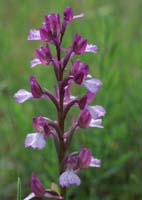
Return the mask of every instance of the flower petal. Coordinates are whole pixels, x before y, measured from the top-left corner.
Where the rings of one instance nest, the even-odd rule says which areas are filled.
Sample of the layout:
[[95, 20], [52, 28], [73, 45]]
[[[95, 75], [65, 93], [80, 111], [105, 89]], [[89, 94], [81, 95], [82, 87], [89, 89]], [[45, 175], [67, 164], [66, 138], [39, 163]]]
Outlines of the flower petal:
[[50, 189], [46, 189], [44, 195], [43, 194], [44, 197], [53, 198], [57, 200], [63, 200], [63, 197], [61, 196], [56, 192]]
[[95, 93], [96, 94], [100, 88], [102, 84], [102, 83], [99, 79], [93, 78], [92, 79], [86, 80], [83, 82], [83, 84], [88, 90], [89, 91], [92, 93]]
[[92, 127], [103, 128], [102, 123], [102, 119], [96, 119], [98, 120], [91, 119], [91, 121], [89, 125], [89, 127]]
[[97, 159], [92, 156], [91, 159], [91, 161], [89, 165], [91, 167], [100, 167], [101, 165], [101, 160]]
[[98, 53], [97, 52], [98, 49], [96, 45], [91, 44], [87, 44], [85, 51], [86, 52]]
[[59, 182], [62, 187], [68, 187], [75, 184], [75, 185], [79, 186], [81, 182], [80, 179], [75, 173], [72, 169], [67, 169], [66, 171], [61, 174], [59, 178]]
[[31, 98], [33, 98], [33, 97], [32, 93], [27, 91], [28, 90], [22, 89], [18, 90], [14, 95], [14, 99], [15, 97], [16, 102], [21, 103], [22, 103]]
[[99, 119], [97, 118], [103, 117], [106, 113], [105, 109], [101, 106], [99, 105], [95, 105], [97, 106], [88, 106], [87, 108], [91, 115], [94, 120]]
[[79, 18], [84, 17], [84, 13], [80, 13], [79, 15], [75, 15], [74, 14], [73, 19], [75, 19]]
[[46, 143], [45, 138], [44, 140], [44, 135], [41, 133], [30, 133], [32, 134], [28, 134], [26, 137], [25, 142], [25, 147], [30, 147], [31, 145], [32, 148], [36, 148], [41, 149], [45, 147]]
[[36, 67], [34, 66], [38, 65], [43, 63], [37, 58], [34, 58], [36, 59], [31, 60], [30, 64], [31, 68]]
[[35, 194], [34, 193], [30, 193], [27, 197], [22, 200], [29, 200], [35, 197]]
[[40, 33], [40, 31], [39, 30], [31, 29], [30, 31], [27, 39], [30, 40], [41, 40]]

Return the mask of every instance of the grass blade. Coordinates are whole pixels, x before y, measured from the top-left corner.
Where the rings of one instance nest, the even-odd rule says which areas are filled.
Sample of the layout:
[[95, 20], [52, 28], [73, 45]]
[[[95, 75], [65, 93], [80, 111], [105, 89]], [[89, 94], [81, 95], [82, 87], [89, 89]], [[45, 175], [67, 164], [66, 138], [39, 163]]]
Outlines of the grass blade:
[[22, 200], [21, 195], [21, 181], [20, 177], [18, 177], [17, 182], [17, 200]]

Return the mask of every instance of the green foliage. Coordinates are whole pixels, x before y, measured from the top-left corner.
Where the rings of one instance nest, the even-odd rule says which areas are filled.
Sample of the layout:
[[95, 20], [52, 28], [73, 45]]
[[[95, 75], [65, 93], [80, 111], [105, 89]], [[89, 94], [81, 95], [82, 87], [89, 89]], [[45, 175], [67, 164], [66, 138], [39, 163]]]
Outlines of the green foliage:
[[[56, 182], [57, 172], [57, 160], [55, 154], [54, 144], [49, 140], [45, 149], [39, 151], [28, 148], [24, 149], [24, 140], [27, 133], [34, 132], [32, 125], [32, 117], [37, 116], [42, 113], [55, 119], [55, 112], [52, 104], [43, 100], [31, 101], [21, 105], [15, 103], [13, 99], [13, 94], [20, 88], [24, 88], [29, 89], [28, 79], [31, 74], [36, 76], [40, 83], [44, 86], [51, 88], [54, 77], [52, 75], [52, 68], [46, 68], [42, 66], [38, 66], [34, 69], [30, 69], [29, 62], [34, 56], [33, 50], [39, 46], [39, 42], [30, 42], [26, 40], [30, 28], [38, 28], [42, 21], [44, 16], [52, 11], [59, 12], [63, 11], [65, 6], [70, 5], [74, 8], [76, 14], [82, 12], [86, 13], [84, 19], [76, 20], [69, 26], [63, 42], [65, 46], [69, 46], [75, 32], [81, 33], [84, 37], [88, 38], [89, 43], [94, 43], [98, 45], [100, 51], [95, 55], [87, 54], [83, 55], [83, 60], [89, 63], [91, 74], [102, 80], [103, 85], [93, 104], [101, 104], [106, 108], [107, 114], [104, 120], [104, 129], [86, 129], [77, 131], [71, 146], [71, 150], [78, 150], [83, 143], [86, 147], [91, 147], [95, 157], [102, 159], [102, 167], [98, 169], [89, 169], [81, 172], [82, 183], [80, 187], [73, 187], [69, 189], [69, 199], [98, 200], [128, 200], [141, 199], [142, 193], [142, 185], [141, 181], [142, 177], [142, 143], [141, 134], [142, 130], [141, 119], [142, 108], [141, 104], [142, 100], [142, 94], [141, 90], [142, 80], [142, 73], [141, 46], [142, 42], [141, 11], [141, 0], [133, 1], [125, 0], [121, 1], [103, 0], [101, 1], [97, 0], [59, 1], [55, 0], [51, 1], [40, 0], [10, 0], [8, 1], [0, 1], [0, 11], [1, 15], [0, 26], [0, 42], [1, 46], [0, 55], [1, 64], [0, 71], [0, 120], [1, 124], [0, 129], [0, 176], [1, 182], [0, 197], [4, 200], [15, 199], [17, 191], [16, 184], [17, 177], [21, 177], [22, 181], [22, 198], [30, 193], [30, 177], [32, 172], [35, 172], [41, 179], [48, 188], [51, 182]], [[20, 179], [18, 179], [18, 187], [20, 191]], [[78, 89], [75, 93], [79, 94], [82, 90]], [[18, 200], [21, 198], [19, 191]]]

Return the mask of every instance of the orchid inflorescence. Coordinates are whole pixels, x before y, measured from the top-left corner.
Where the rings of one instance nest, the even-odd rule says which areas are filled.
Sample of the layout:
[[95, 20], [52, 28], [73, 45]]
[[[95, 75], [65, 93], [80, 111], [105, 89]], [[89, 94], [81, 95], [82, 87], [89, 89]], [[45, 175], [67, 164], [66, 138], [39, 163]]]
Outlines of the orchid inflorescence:
[[[30, 91], [23, 89], [18, 90], [14, 96], [15, 100], [19, 103], [22, 103], [32, 98], [37, 99], [41, 98], [52, 101], [55, 106], [57, 113], [57, 119], [56, 121], [42, 115], [33, 118], [33, 126], [36, 132], [27, 134], [25, 141], [25, 147], [31, 147], [35, 149], [41, 149], [45, 147], [47, 138], [50, 137], [54, 140], [59, 164], [59, 175], [58, 184], [60, 188], [60, 192], [52, 189], [46, 189], [37, 176], [33, 172], [31, 179], [31, 183], [32, 193], [27, 196], [24, 200], [28, 200], [36, 197], [40, 198], [44, 197], [58, 199], [65, 199], [65, 192], [66, 188], [74, 184], [76, 185], [80, 185], [81, 181], [77, 173], [82, 169], [90, 167], [100, 167], [101, 161], [93, 157], [91, 149], [82, 146], [79, 152], [68, 153], [70, 142], [71, 144], [72, 137], [77, 129], [93, 127], [103, 128], [102, 122], [102, 118], [105, 114], [105, 109], [99, 105], [91, 106], [89, 105], [94, 99], [102, 84], [100, 80], [92, 77], [89, 73], [89, 68], [88, 64], [77, 59], [74, 59], [76, 54], [78, 56], [87, 52], [97, 53], [97, 45], [88, 44], [87, 39], [84, 39], [80, 34], [76, 33], [74, 36], [72, 43], [69, 48], [62, 47], [62, 41], [67, 27], [73, 20], [84, 16], [84, 14], [74, 15], [73, 11], [71, 7], [66, 7], [64, 11], [64, 16], [62, 21], [59, 14], [52, 13], [46, 16], [42, 25], [39, 30], [31, 29], [27, 40], [41, 40], [45, 45], [35, 50], [36, 58], [31, 61], [31, 68], [33, 68], [40, 64], [47, 66], [52, 64], [57, 82], [53, 85], [54, 93], [45, 88], [42, 88], [34, 76], [30, 76]], [[67, 131], [65, 129], [65, 120], [67, 120], [67, 114], [74, 105], [80, 109], [80, 113], [76, 120], [73, 121]], [[71, 87], [74, 84], [85, 87], [87, 92], [81, 97], [71, 95]], [[52, 56], [51, 45], [55, 47], [56, 51], [56, 55]]]

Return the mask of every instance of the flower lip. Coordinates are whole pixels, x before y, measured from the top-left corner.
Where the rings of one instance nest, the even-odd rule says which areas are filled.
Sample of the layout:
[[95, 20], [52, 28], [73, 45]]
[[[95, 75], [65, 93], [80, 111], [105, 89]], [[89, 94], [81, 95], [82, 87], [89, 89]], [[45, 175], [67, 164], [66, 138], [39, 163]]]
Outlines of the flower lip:
[[61, 174], [59, 178], [59, 183], [61, 186], [62, 187], [68, 187], [75, 184], [75, 185], [79, 186], [81, 182], [80, 178], [79, 178], [73, 170], [74, 169], [69, 168], [67, 169], [66, 170], [66, 171]]
[[101, 160], [97, 159], [93, 157], [92, 156], [90, 163], [90, 167], [100, 167], [101, 165]]
[[93, 78], [86, 80], [83, 82], [83, 84], [87, 89], [89, 92], [96, 94], [99, 90], [102, 84], [102, 83], [99, 79]]
[[30, 40], [41, 40], [40, 34], [39, 30], [31, 29], [30, 31], [27, 39]]
[[104, 117], [106, 113], [105, 109], [101, 106], [99, 105], [95, 105], [97, 106], [87, 106], [87, 108], [91, 115], [94, 120], [101, 118], [99, 117]]
[[41, 133], [37, 133], [39, 132], [35, 133], [31, 133], [27, 134], [25, 141], [25, 147], [31, 147], [35, 149], [35, 148], [40, 149], [44, 148], [46, 144], [45, 138], [43, 134]]
[[31, 68], [32, 68], [40, 64], [42, 64], [42, 63], [38, 58], [34, 58], [36, 59], [31, 60], [30, 64]]
[[86, 52], [88, 52], [97, 53], [98, 49], [96, 45], [91, 44], [87, 44], [85, 51]]
[[14, 98], [17, 103], [22, 103], [31, 98], [33, 98], [33, 97], [32, 93], [27, 91], [28, 90], [22, 89], [18, 90], [14, 95]]

